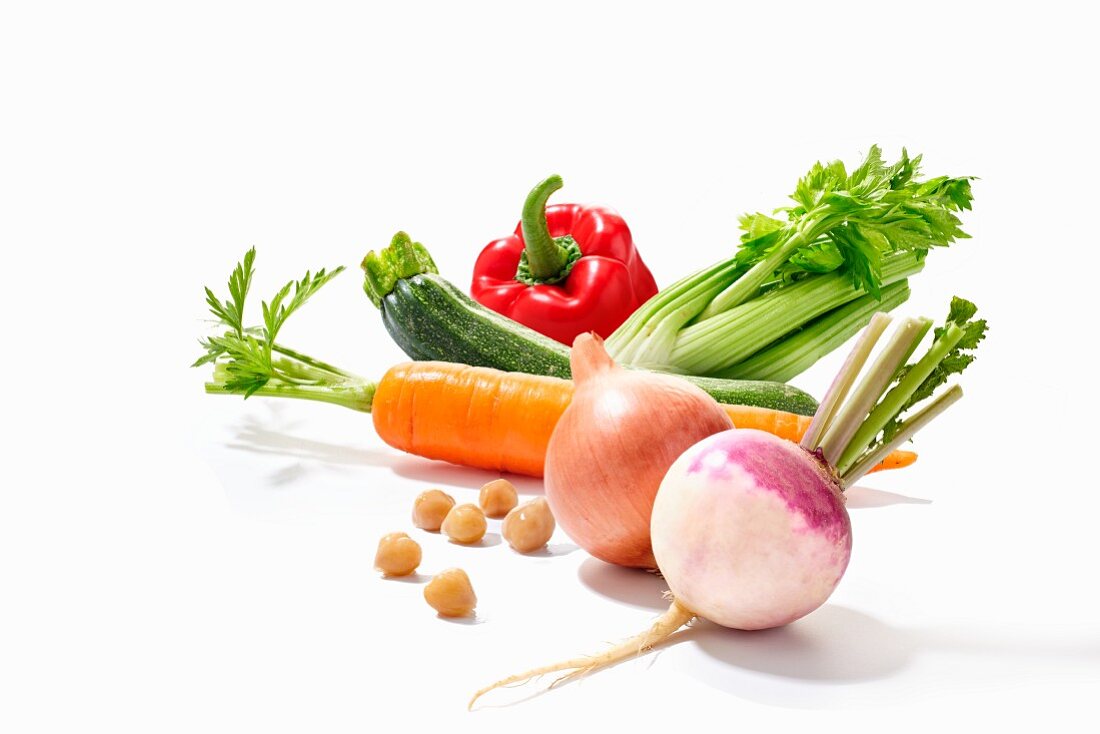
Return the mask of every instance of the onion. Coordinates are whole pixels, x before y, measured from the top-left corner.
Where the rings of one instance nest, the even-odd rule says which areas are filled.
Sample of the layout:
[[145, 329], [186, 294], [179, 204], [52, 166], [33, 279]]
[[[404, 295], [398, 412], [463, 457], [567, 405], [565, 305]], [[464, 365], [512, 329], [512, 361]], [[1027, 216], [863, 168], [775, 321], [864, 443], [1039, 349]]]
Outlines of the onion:
[[732, 428], [731, 420], [719, 404], [699, 388], [674, 376], [622, 369], [611, 359], [597, 334], [580, 334], [574, 341], [570, 360], [576, 393], [554, 429], [548, 446], [545, 469], [546, 496], [557, 522], [580, 547], [601, 560], [618, 565], [655, 569], [656, 565], [650, 540], [650, 520], [655, 497], [666, 471], [685, 450], [706, 437]]

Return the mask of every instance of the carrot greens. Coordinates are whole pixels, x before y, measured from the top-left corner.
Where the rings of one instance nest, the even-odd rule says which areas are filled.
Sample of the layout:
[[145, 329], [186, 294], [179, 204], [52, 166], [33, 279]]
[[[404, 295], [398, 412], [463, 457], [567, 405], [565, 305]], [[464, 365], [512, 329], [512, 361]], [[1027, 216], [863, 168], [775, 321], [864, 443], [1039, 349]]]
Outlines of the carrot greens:
[[236, 266], [228, 281], [229, 299], [223, 301], [209, 288], [205, 288], [207, 305], [217, 324], [228, 329], [219, 334], [199, 339], [205, 352], [191, 366], [214, 365], [213, 381], [206, 383], [206, 392], [213, 393], [291, 397], [333, 403], [358, 410], [369, 411], [374, 390], [373, 384], [353, 374], [277, 343], [276, 338], [289, 317], [330, 281], [344, 270], [342, 266], [329, 271], [322, 269], [314, 273], [307, 271], [300, 280], [287, 282], [270, 300], [261, 303], [263, 326], [244, 327], [244, 308], [254, 272], [255, 249], [251, 248]]

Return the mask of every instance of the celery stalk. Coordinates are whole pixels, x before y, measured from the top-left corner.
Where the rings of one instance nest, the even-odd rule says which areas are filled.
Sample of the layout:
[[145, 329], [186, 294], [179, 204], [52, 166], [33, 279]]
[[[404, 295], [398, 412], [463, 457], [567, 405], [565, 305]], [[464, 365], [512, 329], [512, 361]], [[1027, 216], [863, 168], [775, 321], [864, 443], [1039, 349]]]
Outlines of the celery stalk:
[[821, 358], [843, 344], [863, 327], [876, 312], [892, 310], [908, 299], [910, 292], [907, 279], [883, 288], [881, 301], [869, 295], [863, 296], [814, 320], [795, 333], [781, 339], [746, 360], [715, 374], [715, 377], [786, 382], [806, 370]]
[[[809, 278], [765, 294], [726, 312], [681, 330], [670, 353], [667, 368], [688, 374], [714, 375], [744, 360], [813, 320], [863, 295], [862, 290], [853, 289], [850, 279], [844, 272], [834, 272]], [[922, 269], [924, 260], [915, 253], [896, 253], [885, 260], [882, 268], [881, 283], [887, 285], [904, 280]]]

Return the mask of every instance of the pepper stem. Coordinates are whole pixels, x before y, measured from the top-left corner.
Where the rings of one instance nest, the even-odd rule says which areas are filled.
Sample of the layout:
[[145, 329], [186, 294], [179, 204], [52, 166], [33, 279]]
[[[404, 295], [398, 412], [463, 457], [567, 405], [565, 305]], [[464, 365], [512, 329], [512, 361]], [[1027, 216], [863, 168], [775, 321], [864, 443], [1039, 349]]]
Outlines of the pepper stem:
[[556, 283], [565, 279], [581, 254], [572, 236], [552, 237], [547, 224], [545, 208], [549, 197], [564, 185], [560, 175], [553, 175], [536, 185], [525, 200], [521, 218], [521, 225], [525, 246], [516, 279], [531, 285]]

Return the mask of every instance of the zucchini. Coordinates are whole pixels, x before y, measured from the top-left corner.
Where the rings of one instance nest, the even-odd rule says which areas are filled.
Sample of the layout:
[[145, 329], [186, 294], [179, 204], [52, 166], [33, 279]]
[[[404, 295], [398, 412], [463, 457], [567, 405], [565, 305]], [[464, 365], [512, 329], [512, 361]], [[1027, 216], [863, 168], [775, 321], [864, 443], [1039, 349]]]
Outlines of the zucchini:
[[[362, 264], [365, 273], [364, 290], [381, 313], [387, 331], [404, 352], [414, 360], [439, 360], [563, 378], [571, 377], [568, 347], [481, 305], [438, 274], [434, 261], [422, 244], [412, 242], [407, 234], [399, 232], [388, 247], [368, 254]], [[818, 401], [804, 391], [780, 382], [726, 379], [677, 375], [697, 385], [721, 403], [763, 407], [811, 416], [816, 410]]]

